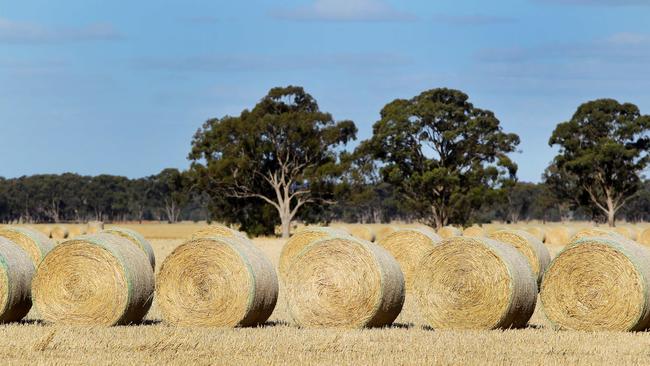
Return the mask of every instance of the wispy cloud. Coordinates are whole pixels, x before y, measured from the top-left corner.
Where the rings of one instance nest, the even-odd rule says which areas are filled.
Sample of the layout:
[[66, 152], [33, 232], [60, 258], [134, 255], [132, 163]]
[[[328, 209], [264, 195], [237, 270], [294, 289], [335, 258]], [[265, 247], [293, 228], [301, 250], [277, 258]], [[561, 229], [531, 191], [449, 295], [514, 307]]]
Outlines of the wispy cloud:
[[419, 18], [413, 14], [397, 10], [394, 7], [382, 0], [316, 0], [308, 5], [290, 9], [287, 8], [277, 9], [271, 12], [271, 16], [277, 19], [306, 21], [360, 22], [385, 21], [412, 21]]
[[479, 26], [482, 25], [487, 25], [502, 24], [513, 23], [517, 21], [515, 18], [503, 16], [483, 15], [482, 14], [466, 15], [437, 14], [433, 16], [433, 22], [454, 25], [464, 25], [468, 26], [475, 25]]
[[558, 4], [565, 5], [606, 6], [650, 6], [650, 0], [535, 0], [536, 2], [541, 3]]
[[99, 23], [92, 24], [82, 27], [51, 27], [29, 22], [21, 22], [0, 18], [0, 43], [53, 43], [72, 42], [95, 41], [116, 40], [124, 37], [111, 24]]

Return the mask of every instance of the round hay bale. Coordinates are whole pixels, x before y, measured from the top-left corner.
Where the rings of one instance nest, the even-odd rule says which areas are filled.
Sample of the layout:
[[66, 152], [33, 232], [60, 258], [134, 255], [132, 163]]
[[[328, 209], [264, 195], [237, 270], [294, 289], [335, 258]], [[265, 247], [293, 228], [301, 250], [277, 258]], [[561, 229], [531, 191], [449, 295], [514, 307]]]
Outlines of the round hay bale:
[[463, 236], [461, 230], [455, 227], [451, 226], [446, 226], [437, 230], [437, 233], [441, 238], [446, 239], [459, 236]]
[[157, 278], [157, 300], [164, 320], [174, 325], [191, 326], [245, 327], [263, 324], [271, 315], [276, 305], [278, 294], [278, 283], [275, 271], [271, 263], [260, 250], [253, 245], [243, 245], [235, 238], [210, 237], [193, 239], [176, 248], [164, 261]]
[[524, 255], [530, 265], [538, 284], [540, 284], [545, 270], [549, 264], [551, 260], [550, 254], [548, 250], [541, 241], [528, 232], [521, 230], [503, 230], [492, 233], [489, 238], [512, 246]]
[[51, 238], [57, 240], [62, 240], [67, 238], [69, 234], [69, 232], [67, 228], [63, 226], [57, 226], [52, 229], [52, 230], [50, 234]]
[[535, 237], [540, 241], [543, 243], [545, 241], [545, 237], [546, 235], [544, 230], [543, 228], [534, 226], [536, 227], [529, 227], [524, 230], [526, 231]]
[[302, 327], [341, 327], [348, 328], [379, 327], [391, 324], [400, 313], [405, 299], [404, 278], [397, 262], [386, 250], [375, 244], [353, 238], [338, 237], [325, 239], [312, 243], [298, 255], [289, 269], [285, 283], [287, 304], [290, 315], [296, 324]]
[[75, 226], [70, 226], [68, 230], [68, 238], [74, 238], [86, 234], [86, 228], [83, 227], [78, 225], [73, 225]]
[[577, 231], [571, 238], [570, 243], [572, 243], [584, 238], [595, 237], [601, 237], [624, 238], [614, 231], [606, 229], [598, 228], [584, 228]]
[[135, 231], [130, 229], [115, 227], [110, 228], [99, 232], [108, 234], [115, 235], [125, 238], [138, 247], [144, 252], [148, 259], [151, 265], [151, 267], [155, 269], [155, 265], [156, 261], [155, 256], [153, 249], [150, 244], [142, 235]]
[[249, 240], [246, 234], [223, 225], [213, 224], [192, 234], [190, 239], [194, 239], [211, 237], [215, 237], [236, 238]]
[[576, 230], [572, 228], [564, 226], [557, 226], [555, 227], [549, 227], [546, 231], [545, 243], [549, 245], [564, 246], [570, 243], [572, 237]]
[[439, 244], [443, 240], [432, 230], [414, 229], [402, 229], [395, 232], [382, 240], [378, 241], [378, 244], [388, 251], [398, 262], [403, 273], [405, 282], [405, 287], [408, 292], [412, 289], [415, 274], [419, 264], [422, 259], [430, 249]]
[[417, 271], [414, 286], [414, 292], [421, 313], [431, 326], [436, 329], [487, 329], [524, 327], [534, 312], [537, 295], [537, 285], [531, 269], [525, 257], [513, 247], [487, 238], [456, 237], [444, 240], [424, 257]]
[[48, 238], [50, 238], [52, 229], [50, 226], [38, 226], [37, 225], [36, 230], [44, 235]]
[[29, 312], [32, 306], [31, 297], [31, 283], [34, 272], [34, 266], [28, 254], [13, 242], [5, 238], [0, 237], [0, 323], [18, 321], [25, 317]]
[[612, 230], [627, 239], [635, 241], [638, 239], [638, 235], [637, 231], [630, 227], [624, 226], [619, 226], [612, 228]]
[[372, 228], [368, 226], [362, 225], [351, 225], [344, 228], [348, 231], [353, 237], [371, 242], [375, 241], [376, 236]]
[[148, 311], [153, 300], [154, 284], [154, 274], [146, 255], [137, 247], [123, 237], [109, 234], [97, 234], [67, 241], [54, 248], [45, 258], [38, 268], [32, 284], [32, 293], [34, 304], [45, 321], [57, 324], [72, 325], [99, 325], [108, 326], [135, 323], [141, 321]]
[[97, 234], [103, 230], [104, 230], [104, 223], [100, 221], [91, 221], [87, 223], [86, 234], [92, 235]]
[[487, 236], [485, 231], [482, 227], [478, 226], [472, 226], [465, 228], [462, 233], [462, 236], [471, 237], [485, 237]]
[[645, 228], [647, 229], [642, 230], [638, 238], [638, 243], [639, 243], [646, 246], [650, 246], [650, 228]]
[[650, 251], [645, 247], [626, 239], [607, 237], [586, 237], [573, 243], [562, 251], [551, 263], [546, 272], [542, 283], [540, 297], [545, 314], [555, 328], [588, 331], [634, 331], [646, 329], [650, 322], [650, 289], [647, 284], [650, 277]]
[[389, 225], [382, 225], [375, 227], [374, 231], [375, 233], [375, 241], [379, 241], [397, 231], [399, 228], [395, 226]]
[[31, 259], [34, 266], [36, 268], [45, 256], [54, 248], [55, 244], [53, 241], [40, 232], [30, 228], [9, 226], [7, 227], [0, 228], [0, 236], [7, 239], [21, 247], [28, 255]]
[[284, 281], [287, 273], [291, 264], [297, 255], [306, 247], [313, 242], [326, 238], [343, 236], [344, 237], [351, 236], [346, 232], [335, 228], [323, 227], [307, 227], [295, 233], [285, 244], [282, 249], [280, 256], [278, 268], [280, 279]]

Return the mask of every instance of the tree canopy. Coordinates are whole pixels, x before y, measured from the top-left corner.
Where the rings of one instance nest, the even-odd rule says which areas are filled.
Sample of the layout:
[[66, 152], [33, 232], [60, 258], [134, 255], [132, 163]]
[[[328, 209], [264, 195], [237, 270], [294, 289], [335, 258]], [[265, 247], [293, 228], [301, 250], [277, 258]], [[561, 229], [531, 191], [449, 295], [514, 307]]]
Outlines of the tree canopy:
[[411, 207], [437, 227], [453, 223], [466, 223], [474, 209], [478, 209], [503, 182], [515, 178], [517, 167], [506, 154], [514, 152], [519, 140], [517, 135], [503, 132], [499, 121], [492, 111], [478, 108], [468, 101], [469, 97], [461, 91], [443, 88], [426, 91], [411, 99], [398, 99], [386, 105], [381, 112], [381, 119], [373, 125], [373, 137], [362, 143], [355, 153], [359, 155], [369, 155], [380, 162], [382, 178], [399, 188], [400, 193], [407, 199]]
[[621, 103], [612, 99], [600, 99], [585, 103], [578, 107], [571, 120], [558, 124], [549, 141], [549, 146], [559, 146], [559, 154], [553, 159], [554, 173], [547, 177], [547, 181], [555, 182], [553, 185], [558, 193], [588, 203], [606, 215], [609, 225], [614, 226], [617, 213], [639, 189], [643, 171], [650, 162], [648, 151], [650, 141], [648, 134], [650, 127], [650, 116], [642, 115], [636, 105], [629, 103]]
[[288, 238], [291, 222], [303, 206], [312, 203], [331, 203], [331, 199], [322, 188], [342, 173], [337, 165], [339, 153], [337, 148], [346, 144], [356, 136], [357, 129], [352, 121], [335, 121], [331, 114], [321, 111], [315, 99], [300, 87], [289, 86], [282, 88], [274, 88], [251, 110], [245, 110], [237, 117], [226, 117], [208, 120], [195, 135], [189, 157], [192, 161], [192, 170], [196, 174], [203, 189], [222, 204], [228, 203], [223, 197], [241, 199], [241, 203], [250, 203], [254, 199], [275, 208], [281, 223], [283, 236]]

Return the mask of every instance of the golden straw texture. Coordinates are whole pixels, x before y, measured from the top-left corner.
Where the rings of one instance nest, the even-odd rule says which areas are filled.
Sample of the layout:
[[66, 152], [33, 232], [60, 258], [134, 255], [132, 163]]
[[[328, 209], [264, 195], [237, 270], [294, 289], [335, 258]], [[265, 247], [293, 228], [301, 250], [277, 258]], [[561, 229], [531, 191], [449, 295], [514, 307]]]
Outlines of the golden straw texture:
[[60, 226], [55, 226], [51, 231], [50, 235], [52, 239], [58, 240], [62, 240], [68, 237], [69, 233], [68, 229], [66, 227]]
[[390, 225], [381, 225], [374, 228], [375, 236], [375, 241], [378, 241], [390, 235], [399, 229], [398, 227]]
[[335, 228], [323, 227], [307, 227], [295, 233], [286, 243], [283, 247], [281, 252], [278, 266], [280, 279], [284, 281], [289, 268], [296, 256], [306, 247], [313, 242], [326, 238], [339, 236], [346, 237], [350, 236], [347, 232]]
[[237, 238], [249, 240], [246, 234], [223, 225], [216, 224], [212, 224], [206, 228], [198, 231], [192, 234], [191, 239], [197, 239], [199, 238], [214, 237]]
[[650, 298], [648, 284], [650, 277], [650, 250], [630, 240], [605, 237], [579, 239], [563, 250], [552, 262], [546, 272], [542, 283], [540, 297], [545, 314], [556, 328], [589, 331], [633, 331], [646, 329], [650, 321]]
[[546, 230], [545, 243], [551, 245], [564, 246], [570, 243], [571, 239], [575, 232], [575, 229], [569, 227], [563, 226], [558, 226], [554, 227], [550, 227]]
[[86, 234], [86, 228], [82, 226], [77, 225], [73, 225], [68, 228], [68, 233], [69, 231], [68, 237], [70, 238], [74, 238]]
[[634, 241], [638, 239], [638, 235], [637, 231], [630, 227], [624, 226], [618, 226], [611, 229], [614, 231], [625, 238], [629, 239]]
[[639, 243], [646, 246], [650, 246], [650, 228], [646, 228], [640, 232], [638, 240]]
[[54, 248], [55, 244], [52, 240], [47, 237], [42, 233], [33, 229], [25, 227], [16, 227], [10, 226], [1, 228], [0, 229], [0, 237], [3, 237], [11, 241], [21, 247], [30, 257], [33, 263], [34, 267], [37, 267], [44, 257]]
[[174, 250], [164, 261], [157, 278], [157, 300], [164, 320], [174, 325], [187, 326], [246, 327], [262, 324], [271, 316], [276, 304], [278, 295], [278, 280], [273, 266], [263, 253], [252, 243], [245, 244], [242, 239], [218, 237], [194, 239], [186, 242]]
[[472, 226], [465, 228], [462, 233], [462, 236], [471, 237], [485, 237], [487, 236], [485, 231], [482, 227], [478, 226]]
[[546, 235], [544, 230], [540, 227], [535, 226], [533, 227], [529, 227], [524, 230], [526, 231], [537, 238], [537, 239], [543, 243], [545, 241], [545, 237]]
[[462, 236], [462, 231], [459, 229], [455, 227], [451, 226], [446, 226], [437, 230], [437, 233], [441, 238], [446, 239], [459, 236]]
[[399, 264], [404, 276], [406, 290], [409, 291], [412, 289], [415, 273], [420, 262], [430, 249], [440, 243], [442, 239], [432, 230], [420, 229], [402, 229], [395, 232], [377, 243], [384, 248], [396, 259]]
[[128, 240], [139, 248], [144, 252], [148, 259], [151, 265], [151, 267], [155, 269], [155, 265], [156, 261], [155, 256], [153, 249], [150, 244], [142, 235], [135, 231], [130, 229], [115, 227], [113, 227], [100, 232], [103, 233], [120, 236]]
[[614, 231], [606, 229], [598, 228], [583, 228], [575, 233], [572, 237], [569, 243], [572, 243], [584, 238], [595, 237], [600, 237], [623, 238], [623, 237]]
[[151, 306], [154, 289], [154, 276], [150, 263], [142, 250], [120, 236], [108, 234], [97, 234], [67, 241], [54, 248], [45, 258], [38, 268], [32, 284], [33, 301], [43, 319], [51, 323], [69, 325], [99, 325], [108, 326], [140, 322]]
[[322, 240], [313, 243], [303, 250], [293, 262], [286, 277], [285, 287], [287, 303], [290, 315], [296, 324], [302, 327], [332, 327], [355, 328], [384, 326], [392, 323], [401, 311], [404, 301], [404, 279], [398, 263], [386, 250], [375, 244], [354, 238], [337, 237]]
[[101, 221], [91, 221], [87, 223], [86, 234], [93, 235], [93, 234], [97, 234], [103, 230], [104, 230], [104, 223]]
[[371, 227], [364, 225], [348, 225], [350, 226], [345, 226], [345, 230], [351, 235], [356, 238], [367, 241], [372, 242], [376, 240], [376, 236], [374, 231]]
[[31, 293], [31, 283], [34, 272], [34, 266], [28, 255], [19, 246], [5, 238], [0, 238], [0, 323], [18, 321], [25, 317], [30, 310], [32, 305], [30, 293]]
[[434, 329], [487, 329], [524, 327], [532, 315], [535, 308], [537, 293], [537, 285], [529, 264], [524, 256], [511, 246], [486, 238], [457, 237], [444, 240], [424, 257], [418, 269], [414, 286], [414, 292], [422, 315]]
[[490, 234], [489, 238], [512, 246], [527, 258], [538, 284], [540, 284], [545, 270], [551, 261], [550, 254], [548, 250], [541, 241], [528, 232], [521, 230], [502, 230]]

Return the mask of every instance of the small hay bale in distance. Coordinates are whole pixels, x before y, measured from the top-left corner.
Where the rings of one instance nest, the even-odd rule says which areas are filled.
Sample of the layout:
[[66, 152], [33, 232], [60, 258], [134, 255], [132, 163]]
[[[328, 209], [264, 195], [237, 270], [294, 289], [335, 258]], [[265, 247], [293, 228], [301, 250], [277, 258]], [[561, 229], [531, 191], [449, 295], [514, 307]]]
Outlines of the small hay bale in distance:
[[87, 223], [86, 232], [86, 234], [92, 235], [97, 234], [103, 230], [104, 230], [104, 223], [101, 221], [91, 221]]
[[462, 236], [471, 237], [485, 237], [487, 236], [485, 231], [482, 227], [478, 226], [472, 226], [465, 228], [462, 233]]
[[376, 240], [376, 235], [374, 231], [371, 227], [364, 225], [350, 225], [343, 228], [351, 235], [356, 238], [367, 241], [372, 242]]
[[148, 259], [142, 250], [123, 237], [109, 234], [99, 234], [66, 241], [53, 249], [40, 264], [32, 283], [32, 293], [34, 304], [45, 321], [56, 324], [71, 325], [96, 325], [109, 326], [136, 323], [142, 320], [151, 306], [154, 290], [154, 274]]
[[280, 256], [278, 268], [280, 279], [284, 281], [291, 264], [297, 255], [306, 247], [313, 242], [326, 238], [333, 237], [347, 237], [351, 236], [347, 232], [335, 228], [325, 227], [307, 227], [295, 233], [285, 244], [282, 249]]
[[437, 233], [441, 238], [446, 239], [454, 237], [461, 236], [463, 234], [461, 230], [455, 227], [451, 226], [446, 226], [437, 230]]
[[68, 228], [68, 238], [75, 238], [79, 236], [87, 234], [86, 233], [86, 228], [79, 225], [73, 225]]
[[276, 273], [271, 263], [261, 251], [251, 243], [245, 243], [243, 239], [219, 237], [206, 237], [189, 240], [174, 250], [164, 261], [157, 277], [157, 301], [164, 320], [170, 324], [182, 326], [244, 327], [262, 324], [269, 318], [275, 307], [278, 296], [278, 282]]
[[399, 228], [395, 226], [389, 225], [380, 225], [374, 228], [375, 236], [375, 242], [381, 240], [389, 235], [390, 235], [398, 230], [399, 230]]
[[43, 259], [54, 247], [55, 243], [41, 232], [27, 227], [19, 227], [9, 226], [7, 227], [0, 228], [0, 237], [5, 238], [9, 240], [17, 245], [28, 254], [35, 268], [36, 268]]
[[18, 321], [24, 318], [29, 312], [32, 306], [31, 297], [31, 283], [34, 272], [34, 266], [32, 261], [26, 252], [13, 242], [5, 238], [0, 237], [0, 323], [4, 323]]
[[418, 266], [423, 257], [427, 254], [429, 250], [440, 243], [442, 239], [432, 230], [409, 228], [405, 229], [400, 229], [377, 243], [385, 249], [396, 259], [399, 264], [404, 276], [406, 290], [408, 291], [412, 289], [415, 274]]
[[612, 230], [627, 239], [635, 241], [638, 239], [638, 235], [637, 231], [630, 227], [624, 226], [619, 226], [612, 228]]
[[337, 237], [324, 239], [313, 243], [303, 250], [293, 262], [286, 277], [285, 288], [288, 309], [293, 320], [299, 327], [312, 328], [332, 327], [347, 328], [379, 327], [391, 324], [400, 313], [405, 299], [404, 278], [398, 263], [386, 250], [375, 244], [351, 237]]
[[223, 225], [213, 224], [192, 234], [190, 239], [194, 239], [210, 237], [216, 237], [235, 238], [249, 240], [245, 233], [235, 230]]
[[646, 246], [650, 246], [650, 228], [646, 228], [639, 233], [638, 242], [638, 243], [643, 245]]
[[414, 284], [414, 293], [422, 315], [433, 329], [488, 329], [525, 327], [535, 308], [537, 293], [537, 285], [531, 269], [525, 257], [513, 247], [487, 238], [456, 237], [443, 240], [441, 244], [431, 249], [419, 265]]
[[545, 232], [543, 228], [536, 226], [532, 226], [534, 227], [529, 227], [524, 230], [526, 231], [535, 237], [540, 241], [543, 243], [545, 240], [545, 236], [546, 236]]
[[58, 240], [62, 240], [68, 238], [69, 234], [69, 232], [67, 228], [63, 226], [55, 226], [51, 231], [50, 235], [52, 239]]
[[565, 226], [557, 226], [555, 227], [549, 227], [546, 231], [545, 244], [557, 246], [564, 246], [570, 243], [572, 237], [576, 231], [575, 229]]
[[605, 237], [616, 238], [620, 239], [625, 238], [614, 231], [600, 228], [584, 228], [577, 231], [571, 238], [570, 243], [572, 243], [584, 238], [595, 237]]
[[126, 239], [130, 242], [135, 245], [143, 251], [147, 257], [151, 265], [151, 267], [155, 269], [155, 265], [156, 261], [155, 256], [153, 249], [148, 241], [139, 233], [133, 230], [124, 228], [116, 227], [111, 227], [113, 228], [106, 229], [100, 232], [107, 234], [116, 235]]
[[546, 316], [555, 328], [562, 329], [588, 331], [638, 331], [646, 329], [650, 323], [650, 290], [648, 282], [650, 278], [650, 252], [647, 248], [626, 239], [607, 237], [587, 237], [576, 241], [566, 248], [552, 261], [545, 274], [541, 287], [540, 299]]
[[540, 284], [545, 270], [550, 263], [551, 259], [550, 254], [548, 250], [541, 241], [526, 231], [520, 230], [500, 230], [489, 235], [489, 238], [505, 244], [513, 246], [516, 249], [525, 257], [530, 265], [538, 284]]

